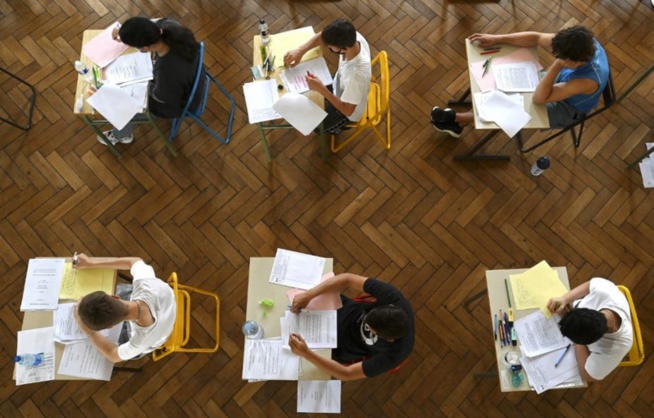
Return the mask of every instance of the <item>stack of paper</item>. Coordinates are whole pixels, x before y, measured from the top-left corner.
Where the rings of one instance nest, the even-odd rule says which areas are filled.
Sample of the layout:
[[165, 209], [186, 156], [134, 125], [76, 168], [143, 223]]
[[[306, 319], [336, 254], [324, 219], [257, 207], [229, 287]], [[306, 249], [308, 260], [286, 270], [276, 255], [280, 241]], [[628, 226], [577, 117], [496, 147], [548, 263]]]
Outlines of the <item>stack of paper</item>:
[[288, 92], [293, 93], [303, 93], [309, 91], [306, 81], [307, 73], [309, 73], [315, 77], [319, 78], [324, 85], [329, 85], [333, 83], [333, 80], [324, 58], [320, 57], [312, 60], [303, 62], [295, 67], [282, 70], [280, 77]]
[[[276, 57], [283, 57], [288, 52], [297, 48], [312, 38], [316, 34], [311, 26], [309, 26], [271, 35], [271, 43], [270, 45]], [[310, 60], [319, 57], [319, 47], [315, 47], [302, 56], [302, 61]], [[279, 59], [277, 63], [277, 67], [284, 67], [283, 59]]]
[[507, 92], [531, 92], [535, 91], [539, 81], [537, 64], [533, 62], [522, 62], [520, 63], [515, 63], [496, 65], [491, 65], [492, 72], [494, 77], [497, 89]]
[[273, 105], [279, 98], [278, 90], [275, 78], [270, 80], [258, 81], [244, 84], [243, 86], [249, 122], [251, 124], [282, 118], [273, 108]]
[[294, 333], [301, 335], [309, 348], [313, 349], [330, 348], [337, 348], [337, 315], [336, 310], [318, 311], [312, 311], [304, 310], [298, 315], [286, 310], [285, 316], [280, 318], [282, 338], [281, 339], [285, 347], [289, 347], [288, 343], [290, 335]]
[[563, 337], [558, 328], [558, 322], [556, 317], [546, 319], [542, 312], [538, 311], [514, 322], [515, 328], [520, 340], [520, 349], [522, 354], [521, 363], [525, 370], [530, 384], [539, 394], [558, 385], [567, 384], [578, 384], [582, 383], [574, 348], [567, 349], [570, 342], [567, 338]]
[[55, 374], [54, 369], [54, 362], [55, 344], [53, 338], [53, 327], [43, 328], [21, 331], [17, 335], [17, 355], [44, 353], [44, 359], [42, 363], [37, 366], [33, 367], [16, 364], [16, 385], [22, 385], [32, 383], [54, 380]]
[[41, 258], [29, 260], [22, 301], [20, 308], [21, 311], [47, 310], [54, 310], [57, 306], [62, 279], [65, 261], [63, 258]]
[[524, 98], [519, 94], [507, 94], [498, 90], [492, 90], [486, 93], [474, 93], [475, 107], [479, 116], [483, 121], [490, 122], [494, 122], [511, 138], [531, 120], [531, 115], [524, 110]]
[[82, 51], [94, 62], [101, 68], [105, 67], [127, 50], [128, 46], [119, 41], [115, 41], [112, 36], [112, 32], [116, 27], [120, 27], [119, 23], [115, 22], [83, 46]]
[[104, 84], [101, 88], [88, 99], [87, 103], [103, 115], [116, 129], [123, 129], [135, 115], [143, 110], [142, 104], [133, 99], [128, 92], [124, 90], [120, 87], [112, 84]]
[[535, 266], [523, 273], [509, 276], [509, 280], [515, 300], [515, 305], [516, 309], [525, 309], [538, 308], [542, 311], [546, 318], [550, 318], [552, 314], [547, 307], [547, 303], [550, 298], [563, 296], [567, 291], [565, 287], [560, 280], [556, 271], [551, 268], [544, 260]]
[[278, 249], [274, 261], [269, 282], [286, 286], [307, 290], [319, 284], [321, 279], [326, 259], [324, 258], [292, 251], [282, 249]]
[[[98, 349], [87, 338], [84, 342], [66, 345], [64, 350], [59, 368], [58, 373], [64, 375], [93, 379], [109, 381], [115, 364], [109, 360], [97, 350]], [[117, 342], [122, 328], [121, 322], [109, 330], [100, 331], [105, 335], [113, 342]]]
[[137, 52], [120, 56], [104, 69], [104, 84], [124, 85], [133, 84], [153, 79], [153, 67], [151, 57], [149, 53]]
[[111, 269], [94, 268], [92, 269], [72, 269], [72, 263], [65, 263], [64, 270], [59, 299], [77, 299], [94, 291], [100, 290], [109, 294], [113, 294], [115, 272]]
[[326, 381], [298, 381], [297, 398], [297, 413], [341, 413], [341, 400], [342, 382], [339, 380], [328, 380]]
[[299, 370], [299, 357], [291, 352], [290, 349], [284, 348], [281, 339], [246, 339], [245, 342], [243, 371], [242, 378], [248, 380], [298, 380]]

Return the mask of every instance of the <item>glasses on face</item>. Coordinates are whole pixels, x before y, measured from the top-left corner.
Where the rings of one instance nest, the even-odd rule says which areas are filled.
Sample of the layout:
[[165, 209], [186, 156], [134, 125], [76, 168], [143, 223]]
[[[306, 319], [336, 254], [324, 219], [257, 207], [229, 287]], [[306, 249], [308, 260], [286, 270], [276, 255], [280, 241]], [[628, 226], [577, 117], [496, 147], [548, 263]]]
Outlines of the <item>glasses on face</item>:
[[330, 46], [327, 48], [333, 53], [339, 55], [343, 55], [344, 53], [344, 48], [340, 48], [336, 50], [335, 50]]

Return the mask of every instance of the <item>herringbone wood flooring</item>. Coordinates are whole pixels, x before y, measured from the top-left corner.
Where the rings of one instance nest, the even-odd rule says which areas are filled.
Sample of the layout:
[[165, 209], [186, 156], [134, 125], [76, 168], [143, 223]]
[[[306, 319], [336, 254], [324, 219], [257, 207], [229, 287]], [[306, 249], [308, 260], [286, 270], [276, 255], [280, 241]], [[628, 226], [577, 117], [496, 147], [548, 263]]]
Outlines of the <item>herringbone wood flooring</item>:
[[[347, 416], [579, 416], [654, 416], [653, 310], [654, 212], [652, 192], [643, 188], [638, 170], [626, 170], [626, 163], [642, 152], [653, 133], [654, 76], [649, 78], [621, 104], [590, 122], [579, 150], [565, 137], [534, 154], [520, 155], [514, 143], [499, 135], [489, 147], [514, 154], [511, 163], [459, 164], [451, 159], [481, 135], [470, 131], [458, 142], [435, 132], [428, 124], [429, 108], [461, 93], [468, 86], [463, 37], [476, 31], [503, 32], [518, 30], [556, 31], [564, 25], [579, 22], [593, 29], [609, 53], [618, 94], [654, 62], [654, 13], [648, 1], [626, 0], [555, 1], [371, 0], [139, 1], [117, 0], [1, 0], [0, 55], [2, 66], [34, 83], [39, 91], [33, 129], [27, 133], [0, 123], [0, 246], [4, 288], [0, 301], [1, 374], [0, 417], [154, 416], [295, 417], [296, 384], [277, 382], [247, 384], [240, 379], [248, 261], [252, 256], [272, 256], [278, 246], [334, 258], [336, 271], [353, 271], [394, 283], [411, 299], [416, 312], [417, 334], [415, 350], [400, 373], [343, 385], [343, 413]], [[145, 360], [142, 374], [118, 374], [109, 382], [54, 382], [17, 388], [10, 378], [16, 337], [22, 318], [19, 308], [27, 259], [37, 256], [67, 255], [80, 250], [95, 255], [139, 255], [151, 261], [163, 277], [176, 270], [183, 281], [218, 291], [222, 297], [221, 350], [215, 355], [174, 355], [158, 363]], [[642, 367], [621, 369], [586, 390], [502, 395], [495, 379], [475, 380], [470, 373], [495, 368], [486, 300], [482, 299], [466, 311], [461, 302], [484, 287], [485, 269], [527, 267], [543, 259], [567, 267], [573, 285], [599, 275], [630, 286], [637, 304], [648, 357]], [[79, 53], [83, 31], [136, 15], [176, 17], [207, 44], [207, 65], [238, 101], [233, 142], [222, 146], [196, 125], [185, 124], [177, 140], [182, 155], [173, 159], [148, 129], [141, 129], [121, 160], [114, 157], [71, 112], [76, 79], [72, 63]], [[376, 50], [388, 50], [392, 75], [393, 149], [386, 153], [370, 136], [322, 162], [316, 140], [292, 132], [271, 134], [274, 163], [266, 163], [255, 127], [248, 125], [241, 86], [250, 78], [251, 41], [258, 17], [265, 17], [273, 32], [311, 24], [318, 28], [337, 17], [350, 17]], [[24, 89], [6, 78], [1, 80], [3, 111], [19, 119], [26, 100]], [[528, 175], [529, 164], [546, 153], [554, 165], [542, 178]], [[212, 102], [209, 117], [214, 128], [223, 129], [225, 103]], [[210, 313], [203, 304], [194, 310], [195, 323], [207, 323]]]

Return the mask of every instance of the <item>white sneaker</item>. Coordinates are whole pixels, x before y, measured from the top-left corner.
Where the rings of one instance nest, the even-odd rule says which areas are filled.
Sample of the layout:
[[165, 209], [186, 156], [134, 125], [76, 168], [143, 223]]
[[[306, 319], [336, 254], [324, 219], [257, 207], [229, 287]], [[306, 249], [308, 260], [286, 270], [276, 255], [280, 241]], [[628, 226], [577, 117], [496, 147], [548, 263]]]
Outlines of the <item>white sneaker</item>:
[[[112, 130], [108, 130], [103, 132], [103, 133], [106, 137], [112, 144], [112, 145], [116, 145], [117, 143], [128, 144], [132, 142], [134, 138], [134, 135], [132, 134], [126, 137], [118, 138], [115, 137]], [[102, 137], [98, 135], [97, 134], [96, 138], [101, 144], [106, 145], [106, 144]]]

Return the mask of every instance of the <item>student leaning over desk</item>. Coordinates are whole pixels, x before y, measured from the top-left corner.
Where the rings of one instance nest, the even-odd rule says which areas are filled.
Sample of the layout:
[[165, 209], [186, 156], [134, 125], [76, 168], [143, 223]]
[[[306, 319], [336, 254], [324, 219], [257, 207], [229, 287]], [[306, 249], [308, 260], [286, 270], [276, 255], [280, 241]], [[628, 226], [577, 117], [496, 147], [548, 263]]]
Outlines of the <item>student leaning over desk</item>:
[[[148, 106], [150, 112], [154, 115], [161, 118], [175, 118], [181, 116], [190, 95], [195, 79], [199, 56], [200, 45], [191, 31], [174, 20], [166, 18], [152, 20], [142, 17], [134, 17], [129, 19], [113, 33], [114, 39], [137, 49], [142, 52], [151, 52], [154, 60], [153, 71], [153, 78], [148, 87], [149, 91]], [[130, 123], [121, 130], [114, 129], [104, 132], [105, 136], [114, 144], [119, 143], [131, 143], [134, 138], [133, 134], [134, 124]], [[144, 115], [140, 114], [134, 117], [138, 120], [146, 119]], [[196, 95], [195, 101], [199, 102], [201, 95]], [[98, 141], [106, 145], [102, 138], [98, 136]], [[204, 83], [205, 77], [200, 77], [200, 84]], [[202, 91], [202, 85], [198, 85], [197, 91]]]
[[[284, 55], [284, 64], [291, 67], [299, 64], [303, 56], [312, 49], [319, 46], [339, 55], [339, 65], [334, 78], [333, 89], [324, 86], [318, 77], [307, 74], [306, 81], [309, 89], [320, 93], [328, 102], [326, 110], [328, 114], [323, 123], [325, 131], [334, 134], [340, 133], [344, 125], [351, 121], [358, 122], [362, 118], [366, 108], [371, 76], [371, 62], [369, 45], [363, 36], [357, 32], [354, 26], [351, 22], [339, 18], [327, 25], [322, 31], [315, 35], [307, 42], [298, 48], [289, 52]], [[319, 127], [315, 130], [319, 134]]]
[[580, 374], [584, 381], [589, 382], [601, 380], [617, 367], [633, 345], [633, 331], [629, 303], [617, 286], [608, 280], [601, 278], [594, 278], [571, 290], [562, 297], [549, 299], [547, 307], [551, 311], [563, 315], [559, 325], [562, 334], [574, 343], [574, 350], [579, 367]]

